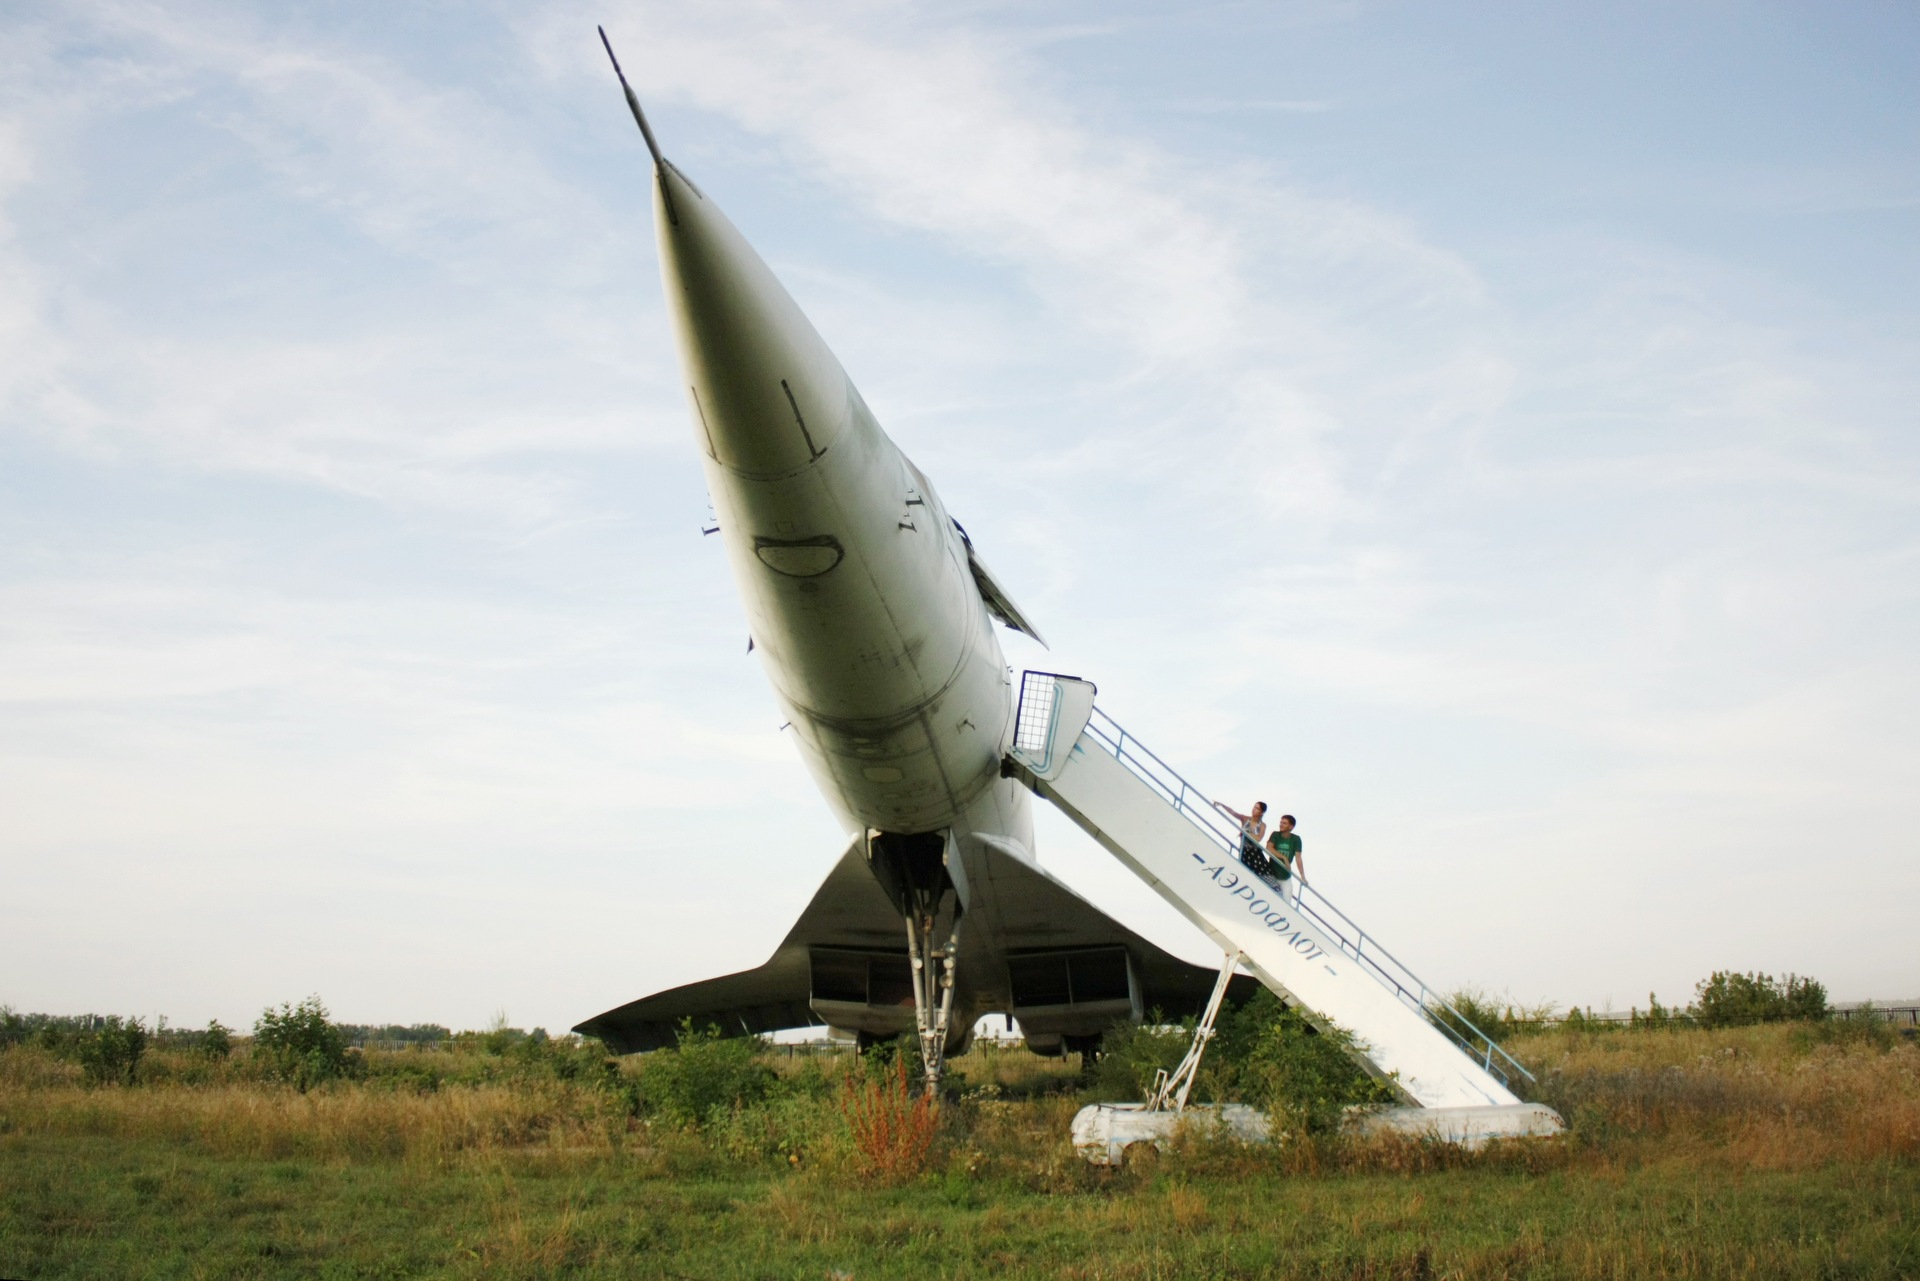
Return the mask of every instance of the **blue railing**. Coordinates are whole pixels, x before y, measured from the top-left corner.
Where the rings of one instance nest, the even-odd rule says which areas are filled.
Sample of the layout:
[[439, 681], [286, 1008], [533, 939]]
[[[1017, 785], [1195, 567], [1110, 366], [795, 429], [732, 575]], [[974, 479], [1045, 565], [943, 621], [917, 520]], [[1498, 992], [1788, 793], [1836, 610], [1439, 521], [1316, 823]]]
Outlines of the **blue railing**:
[[[1441, 995], [1430, 987], [1308, 883], [1298, 878], [1280, 891], [1297, 886], [1295, 902], [1346, 955], [1363, 966], [1454, 1041], [1463, 1052], [1510, 1086], [1513, 1071], [1531, 1081], [1534, 1075]], [[1117, 759], [1236, 860], [1240, 860], [1240, 824], [1096, 705], [1083, 733]], [[1014, 746], [1035, 757], [1049, 750], [1058, 698], [1054, 674], [1027, 671], [1023, 677]]]

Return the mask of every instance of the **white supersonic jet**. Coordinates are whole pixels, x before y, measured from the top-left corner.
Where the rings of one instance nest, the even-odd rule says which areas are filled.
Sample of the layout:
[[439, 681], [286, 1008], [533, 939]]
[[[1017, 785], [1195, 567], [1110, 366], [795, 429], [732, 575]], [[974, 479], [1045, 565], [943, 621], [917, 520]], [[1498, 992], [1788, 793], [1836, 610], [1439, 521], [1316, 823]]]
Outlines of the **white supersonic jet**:
[[1117, 1018], [1193, 1013], [1205, 1005], [1217, 975], [1170, 955], [1093, 907], [1035, 864], [1029, 792], [1001, 767], [1014, 734], [1014, 690], [992, 621], [1040, 639], [924, 475], [884, 432], [826, 343], [770, 270], [710, 197], [665, 159], [624, 74], [619, 79], [653, 160], [653, 220], [694, 433], [733, 575], [746, 606], [754, 645], [816, 782], [854, 837], [786, 939], [762, 967], [643, 997], [577, 1027], [626, 1053], [672, 1044], [682, 1019], [737, 1035], [822, 1024], [871, 1042], [916, 1032], [932, 1077], [985, 1013], [1015, 1017], [1030, 1046], [1041, 1053], [1090, 1050]]

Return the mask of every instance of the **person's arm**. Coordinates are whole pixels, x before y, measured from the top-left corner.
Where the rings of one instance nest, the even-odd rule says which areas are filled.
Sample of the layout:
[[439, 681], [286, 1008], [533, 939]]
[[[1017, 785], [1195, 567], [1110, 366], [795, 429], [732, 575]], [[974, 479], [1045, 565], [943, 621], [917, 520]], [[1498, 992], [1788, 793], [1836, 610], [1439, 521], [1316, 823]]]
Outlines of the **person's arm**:
[[1295, 851], [1293, 862], [1295, 874], [1304, 883], [1307, 879], [1304, 870], [1304, 848], [1303, 843], [1301, 848]]
[[1218, 801], [1214, 801], [1213, 804], [1216, 809], [1232, 817], [1236, 820], [1243, 823], [1250, 821], [1250, 816], [1238, 812]]

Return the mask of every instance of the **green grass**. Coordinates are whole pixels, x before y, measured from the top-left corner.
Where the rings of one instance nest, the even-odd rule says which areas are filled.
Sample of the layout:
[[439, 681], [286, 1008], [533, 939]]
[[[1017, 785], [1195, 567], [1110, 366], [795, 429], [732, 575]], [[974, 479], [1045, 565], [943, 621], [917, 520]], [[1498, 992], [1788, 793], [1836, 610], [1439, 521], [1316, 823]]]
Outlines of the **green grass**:
[[[857, 1177], [833, 1092], [813, 1083], [697, 1129], [631, 1116], [605, 1083], [547, 1079], [505, 1057], [371, 1058], [365, 1076], [303, 1094], [249, 1077], [244, 1057], [212, 1071], [156, 1058], [143, 1085], [91, 1087], [29, 1048], [0, 1052], [0, 1277], [64, 1277], [1186, 1277], [1908, 1277], [1920, 1275], [1920, 1046], [1826, 1042], [1802, 1029], [1771, 1028], [1539, 1035], [1519, 1047], [1542, 1071], [1542, 1092], [1575, 1122], [1569, 1140], [1498, 1147], [1477, 1156], [1416, 1144], [1304, 1141], [1280, 1150], [1192, 1142], [1154, 1162], [1111, 1173], [1086, 1166], [1066, 1146], [1065, 1125], [1079, 1103], [1062, 1068], [1013, 1051], [972, 1054], [960, 1066], [970, 1091], [946, 1110], [943, 1139], [926, 1174], [891, 1186]], [[773, 1064], [796, 1081], [802, 1066]]]
[[1454, 1170], [1424, 1174], [1118, 1174], [1055, 1192], [936, 1176], [908, 1186], [876, 1190], [809, 1175], [746, 1171], [708, 1178], [649, 1174], [617, 1159], [527, 1153], [442, 1165], [394, 1160], [320, 1162], [225, 1159], [158, 1144], [33, 1136], [5, 1141], [5, 1216], [0, 1218], [0, 1274], [25, 1277], [430, 1276], [894, 1277], [1634, 1276], [1901, 1277], [1920, 1271], [1920, 1170], [1888, 1163], [1701, 1180], [1662, 1164], [1607, 1171]]

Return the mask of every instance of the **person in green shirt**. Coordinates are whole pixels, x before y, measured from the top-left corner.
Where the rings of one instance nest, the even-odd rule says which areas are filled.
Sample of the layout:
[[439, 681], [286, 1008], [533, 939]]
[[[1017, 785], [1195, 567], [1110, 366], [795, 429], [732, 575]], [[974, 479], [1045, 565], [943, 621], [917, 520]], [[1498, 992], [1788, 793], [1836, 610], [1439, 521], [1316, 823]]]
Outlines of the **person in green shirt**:
[[[1306, 879], [1304, 871], [1303, 842], [1294, 830], [1296, 819], [1290, 814], [1281, 816], [1273, 832], [1267, 839], [1266, 848], [1273, 861], [1276, 875], [1282, 882], [1296, 875], [1303, 884]], [[1293, 896], [1297, 901], [1298, 891], [1296, 887]]]

